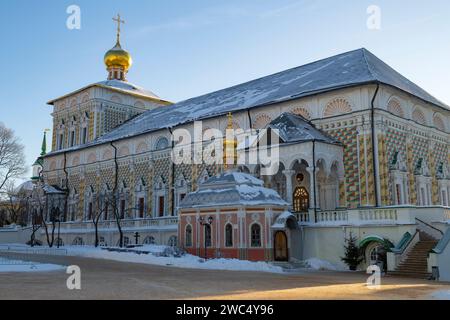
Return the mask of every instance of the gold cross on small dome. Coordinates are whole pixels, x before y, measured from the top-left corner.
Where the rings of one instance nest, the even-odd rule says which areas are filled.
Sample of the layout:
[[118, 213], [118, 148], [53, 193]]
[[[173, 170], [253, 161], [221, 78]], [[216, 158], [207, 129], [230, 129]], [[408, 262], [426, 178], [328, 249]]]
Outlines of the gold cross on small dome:
[[117, 17], [112, 18], [113, 20], [113, 21], [117, 22], [117, 39], [118, 43], [120, 39], [121, 25], [121, 24], [125, 24], [125, 21], [123, 20], [121, 20], [121, 18], [120, 14], [117, 14]]

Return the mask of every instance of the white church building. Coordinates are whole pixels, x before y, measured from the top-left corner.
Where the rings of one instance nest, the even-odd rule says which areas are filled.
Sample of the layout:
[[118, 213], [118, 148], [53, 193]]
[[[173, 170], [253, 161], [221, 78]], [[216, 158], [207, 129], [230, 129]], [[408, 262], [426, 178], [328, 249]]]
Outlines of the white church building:
[[[450, 171], [450, 108], [394, 70], [366, 49], [355, 50], [177, 103], [173, 103], [127, 81], [127, 74], [131, 64], [131, 55], [122, 49], [119, 37], [117, 43], [105, 56], [108, 79], [81, 88], [51, 101], [53, 124], [52, 151], [43, 156], [42, 169], [37, 187], [50, 186], [64, 194], [66, 198], [46, 202], [45, 206], [35, 203], [35, 214], [42, 213], [42, 219], [50, 219], [57, 211], [61, 229], [58, 241], [63, 244], [94, 244], [95, 234], [92, 220], [100, 213], [98, 228], [102, 245], [117, 245], [119, 241], [118, 223], [122, 228], [124, 244], [134, 243], [136, 231], [140, 235], [139, 242], [177, 245], [192, 253], [202, 255], [205, 246], [211, 254], [245, 259], [293, 263], [312, 258], [320, 258], [341, 266], [346, 238], [355, 236], [364, 256], [361, 268], [376, 263], [397, 274], [429, 277], [434, 267], [439, 269], [441, 277], [450, 280]], [[175, 165], [170, 158], [176, 143], [171, 138], [174, 130], [183, 129], [194, 135], [195, 121], [201, 121], [203, 129], [231, 129], [253, 130], [257, 135], [265, 129], [279, 130], [279, 168], [273, 175], [263, 175], [261, 164], [236, 164], [233, 169], [236, 174], [229, 176], [223, 163], [212, 164]], [[261, 196], [267, 193], [260, 188], [273, 191], [275, 202]], [[213, 142], [207, 137], [202, 137], [205, 148]]]

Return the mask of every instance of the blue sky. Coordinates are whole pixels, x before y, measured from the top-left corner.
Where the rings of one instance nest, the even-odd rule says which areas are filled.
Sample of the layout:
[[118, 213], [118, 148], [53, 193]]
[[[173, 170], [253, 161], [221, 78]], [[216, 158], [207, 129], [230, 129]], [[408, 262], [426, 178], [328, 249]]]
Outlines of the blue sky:
[[[26, 161], [31, 164], [39, 152], [43, 129], [51, 127], [51, 107], [46, 105], [47, 101], [91, 83], [107, 79], [102, 60], [104, 53], [115, 44], [115, 26], [111, 18], [119, 12], [126, 21], [122, 35], [122, 45], [133, 55], [134, 63], [128, 77], [130, 81], [153, 91], [164, 99], [178, 101], [357, 48], [365, 47], [410, 79], [446, 103], [450, 104], [450, 23], [447, 16], [450, 11], [450, 2], [446, 0], [414, 1], [391, 1], [277, 0], [107, 0], [38, 0], [3, 0], [0, 4], [1, 67], [0, 88], [0, 121], [14, 129], [26, 147]], [[66, 8], [74, 3], [81, 8], [81, 30], [66, 29]], [[381, 8], [381, 30], [368, 30], [366, 23], [369, 16], [366, 11], [371, 4]]]

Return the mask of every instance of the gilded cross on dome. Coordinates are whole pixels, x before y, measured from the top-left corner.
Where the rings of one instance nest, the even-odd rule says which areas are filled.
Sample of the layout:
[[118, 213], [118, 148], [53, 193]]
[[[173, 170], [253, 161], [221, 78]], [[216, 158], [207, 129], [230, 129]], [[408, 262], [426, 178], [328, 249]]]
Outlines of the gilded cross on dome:
[[113, 21], [117, 22], [117, 41], [119, 44], [120, 40], [121, 24], [125, 24], [125, 21], [123, 20], [121, 20], [121, 18], [120, 14], [117, 14], [117, 17], [115, 17], [114, 16]]

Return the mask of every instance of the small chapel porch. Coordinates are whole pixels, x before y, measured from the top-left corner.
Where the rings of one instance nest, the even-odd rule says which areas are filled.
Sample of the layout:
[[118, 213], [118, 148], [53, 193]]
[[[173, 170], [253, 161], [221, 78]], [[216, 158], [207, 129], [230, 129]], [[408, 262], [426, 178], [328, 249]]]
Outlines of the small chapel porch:
[[[339, 142], [317, 129], [309, 122], [300, 116], [289, 114], [283, 114], [268, 125], [268, 131], [272, 129], [271, 136], [276, 132], [279, 136], [277, 168], [269, 174], [265, 173], [263, 168], [260, 164], [252, 165], [239, 165], [238, 170], [242, 172], [251, 174], [264, 181], [265, 187], [275, 190], [289, 205], [289, 210], [298, 216], [299, 220], [309, 219], [310, 212], [330, 211], [341, 212], [347, 207], [345, 196], [345, 179], [343, 157], [343, 146]], [[258, 141], [258, 148], [260, 152], [270, 153], [273, 145], [266, 146], [260, 143], [268, 139], [260, 137]]]

